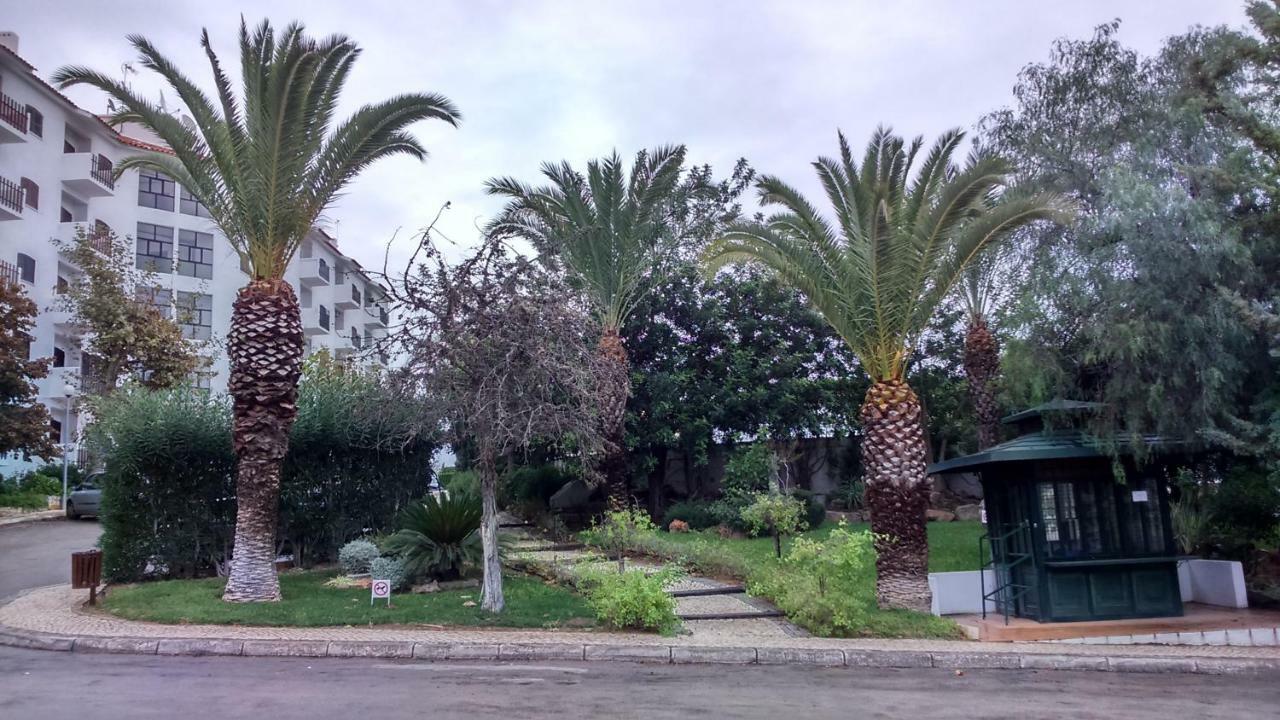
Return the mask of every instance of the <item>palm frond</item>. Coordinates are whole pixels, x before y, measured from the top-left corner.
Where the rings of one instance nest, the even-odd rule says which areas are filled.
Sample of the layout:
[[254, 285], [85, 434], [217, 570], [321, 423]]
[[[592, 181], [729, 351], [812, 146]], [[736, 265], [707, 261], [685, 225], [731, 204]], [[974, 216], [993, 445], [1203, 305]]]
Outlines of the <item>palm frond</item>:
[[179, 182], [208, 208], [212, 219], [248, 264], [257, 279], [279, 279], [319, 216], [361, 170], [381, 158], [403, 153], [422, 160], [427, 151], [406, 129], [419, 120], [437, 119], [456, 126], [461, 116], [448, 99], [431, 93], [408, 94], [361, 108], [346, 121], [334, 127], [334, 115], [345, 83], [361, 50], [341, 34], [318, 40], [307, 36], [301, 23], [292, 23], [278, 33], [267, 20], [252, 29], [242, 20], [240, 31], [241, 94], [238, 98], [212, 47], [207, 31], [201, 33], [201, 45], [209, 61], [216, 93], [216, 103], [145, 37], [130, 36], [142, 66], [159, 74], [187, 107], [194, 127], [190, 127], [107, 76], [83, 67], [64, 67], [54, 74], [54, 82], [63, 88], [84, 83], [106, 92], [123, 108], [111, 121], [136, 121], [153, 131], [173, 152], [172, 158], [141, 155], [124, 159], [117, 169], [147, 168], [164, 172]]

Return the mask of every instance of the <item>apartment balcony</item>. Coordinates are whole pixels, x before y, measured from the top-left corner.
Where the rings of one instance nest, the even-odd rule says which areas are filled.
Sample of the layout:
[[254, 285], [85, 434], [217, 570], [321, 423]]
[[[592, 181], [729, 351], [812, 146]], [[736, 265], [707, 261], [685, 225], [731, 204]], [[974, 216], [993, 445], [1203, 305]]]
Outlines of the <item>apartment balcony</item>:
[[334, 285], [333, 302], [335, 309], [348, 310], [357, 310], [361, 308], [363, 303], [363, 295], [360, 284], [356, 281], [348, 279]]
[[0, 260], [0, 282], [9, 285], [17, 285], [20, 283], [21, 275], [18, 267], [12, 263]]
[[14, 143], [27, 141], [28, 125], [28, 117], [26, 107], [7, 95], [0, 93], [0, 143]]
[[302, 308], [301, 312], [304, 334], [308, 336], [326, 335], [330, 332], [332, 325], [331, 313], [327, 305], [317, 304], [307, 308]]
[[307, 258], [299, 260], [300, 280], [301, 285], [309, 287], [326, 286], [331, 284], [332, 271], [330, 266], [324, 258]]
[[386, 308], [378, 305], [370, 305], [364, 309], [364, 314], [363, 323], [366, 328], [374, 329], [385, 328], [389, 325], [389, 313]]
[[59, 253], [62, 258], [72, 265], [72, 250], [75, 246], [76, 241], [82, 230], [85, 234], [89, 245], [99, 254], [106, 258], [110, 258], [111, 250], [111, 241], [105, 231], [100, 231], [96, 223], [82, 222], [64, 222], [59, 225], [57, 239], [59, 243]]
[[17, 220], [22, 218], [24, 207], [24, 192], [20, 184], [0, 176], [0, 220]]
[[85, 329], [75, 321], [74, 313], [61, 307], [61, 303], [55, 303], [52, 309], [43, 314], [49, 319], [58, 334], [73, 339], [82, 337]]
[[47, 376], [40, 383], [40, 401], [52, 410], [65, 410], [67, 398], [77, 398], [83, 391], [82, 385], [81, 368], [73, 366], [50, 368]]
[[67, 190], [82, 198], [103, 197], [113, 195], [115, 182], [113, 165], [109, 159], [99, 154], [87, 153], [70, 153], [62, 155], [62, 173], [63, 183]]

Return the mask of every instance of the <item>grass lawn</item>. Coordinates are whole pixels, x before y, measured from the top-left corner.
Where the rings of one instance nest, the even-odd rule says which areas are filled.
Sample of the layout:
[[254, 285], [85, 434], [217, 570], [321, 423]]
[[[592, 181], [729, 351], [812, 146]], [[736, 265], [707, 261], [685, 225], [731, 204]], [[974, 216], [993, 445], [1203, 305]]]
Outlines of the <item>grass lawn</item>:
[[479, 609], [480, 588], [473, 588], [425, 594], [394, 594], [390, 609], [382, 599], [370, 607], [370, 590], [361, 588], [341, 589], [324, 586], [337, 571], [291, 571], [279, 575], [283, 600], [277, 603], [223, 603], [220, 598], [226, 578], [163, 581], [110, 588], [102, 603], [106, 610], [123, 618], [168, 623], [200, 623], [275, 626], [329, 626], [382, 624], [551, 628], [564, 626], [591, 627], [595, 618], [582, 597], [566, 589], [524, 576], [509, 576], [504, 579], [505, 612], [495, 617]]
[[[691, 565], [696, 571], [716, 575], [732, 575], [751, 584], [751, 579], [777, 571], [788, 573], [797, 571], [779, 563], [775, 557], [771, 538], [731, 539], [722, 538], [713, 530], [688, 533], [657, 533], [638, 548], [644, 552]], [[870, 562], [853, 584], [867, 590], [861, 597], [848, 597], [849, 608], [861, 613], [864, 620], [856, 631], [843, 634], [866, 637], [961, 638], [962, 634], [954, 622], [927, 614], [904, 611], [883, 611], [874, 606], [875, 568]], [[976, 570], [980, 565], [978, 554], [978, 539], [985, 531], [979, 522], [929, 523], [930, 572]], [[803, 535], [815, 540], [824, 540], [837, 525], [828, 523]], [[823, 629], [804, 623], [798, 616], [791, 617], [820, 635]], [[869, 529], [866, 524], [850, 524], [848, 529], [856, 531]], [[783, 553], [787, 552], [791, 540], [784, 538]]]
[[[929, 542], [929, 572], [943, 572], [973, 570], [979, 569], [978, 540], [985, 532], [984, 526], [977, 521], [931, 522], [927, 527]], [[773, 540], [767, 537], [744, 539], [725, 539], [718, 536], [713, 529], [701, 532], [679, 533], [662, 533], [663, 538], [676, 543], [695, 543], [704, 541], [733, 551], [746, 559], [754, 561], [767, 560], [774, 557]], [[806, 532], [802, 536], [818, 540], [825, 539], [838, 524], [827, 522], [817, 529]], [[853, 531], [869, 530], [869, 523], [848, 523], [848, 528]], [[791, 538], [783, 538], [783, 550], [784, 556], [791, 542]]]

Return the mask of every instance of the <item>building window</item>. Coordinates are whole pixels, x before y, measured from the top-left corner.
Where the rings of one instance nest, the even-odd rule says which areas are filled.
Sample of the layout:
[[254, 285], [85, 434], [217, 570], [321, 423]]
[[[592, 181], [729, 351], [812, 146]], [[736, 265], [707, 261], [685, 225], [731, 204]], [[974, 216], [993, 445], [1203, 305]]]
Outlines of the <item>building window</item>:
[[179, 245], [178, 274], [186, 276], [210, 280], [212, 276], [213, 248], [213, 238], [211, 234], [182, 229], [179, 232]]
[[319, 326], [326, 331], [330, 329], [330, 318], [328, 308], [321, 304], [318, 309]]
[[214, 377], [214, 373], [210, 372], [197, 371], [192, 373], [191, 378], [191, 387], [197, 390], [207, 393], [212, 390], [212, 382]]
[[17, 265], [20, 279], [25, 282], [31, 283], [35, 283], [35, 272], [36, 264], [34, 258], [28, 255], [21, 253], [17, 253]]
[[154, 287], [139, 287], [136, 291], [137, 301], [151, 306], [157, 310], [161, 316], [167, 319], [171, 319], [173, 315], [172, 298], [172, 290]]
[[176, 193], [176, 182], [166, 176], [154, 171], [144, 170], [139, 172], [139, 193], [138, 202], [139, 206], [171, 211], [174, 209], [174, 201]]
[[55, 292], [56, 295], [63, 295], [69, 290], [69, 282], [64, 276], [60, 275], [56, 279]]
[[63, 443], [62, 432], [62, 424], [59, 420], [51, 419], [50, 424], [50, 438], [56, 443], [61, 444]]
[[166, 273], [172, 273], [173, 247], [173, 228], [146, 223], [137, 223], [137, 251], [136, 266], [140, 269], [153, 272]]
[[56, 368], [61, 368], [66, 367], [66, 355], [63, 349], [55, 346], [53, 354], [53, 359], [52, 366]]
[[206, 206], [184, 187], [180, 189], [180, 212], [185, 214], [208, 218], [212, 217], [211, 216]]
[[361, 337], [358, 330], [354, 326], [351, 330], [351, 334], [350, 336], [353, 347], [358, 350], [361, 349]]
[[28, 178], [22, 177], [20, 183], [24, 197], [25, 204], [33, 209], [38, 209], [39, 205], [39, 186], [34, 182]]
[[29, 104], [26, 109], [28, 117], [28, 129], [30, 133], [43, 138], [43, 115], [37, 109]]
[[60, 207], [60, 222], [72, 222], [74, 219], [73, 213], [65, 207]]
[[193, 340], [211, 340], [212, 320], [212, 296], [207, 294], [179, 292], [177, 298], [180, 315], [179, 319], [184, 337]]

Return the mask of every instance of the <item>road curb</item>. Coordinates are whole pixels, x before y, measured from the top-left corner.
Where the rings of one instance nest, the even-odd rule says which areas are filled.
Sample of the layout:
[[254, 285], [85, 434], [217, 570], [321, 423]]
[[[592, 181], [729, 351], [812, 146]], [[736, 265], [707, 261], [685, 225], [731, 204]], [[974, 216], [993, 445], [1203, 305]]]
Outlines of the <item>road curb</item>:
[[716, 664], [864, 668], [934, 668], [952, 670], [1054, 670], [1225, 675], [1280, 674], [1280, 658], [1171, 657], [1108, 655], [1083, 655], [1007, 652], [953, 652], [876, 649], [807, 648], [576, 643], [433, 643], [398, 641], [252, 640], [208, 638], [149, 638], [53, 635], [0, 626], [0, 646], [63, 652], [155, 655], [159, 657], [220, 656], [411, 659], [421, 661], [445, 661], [449, 660], [633, 662], [668, 664]]
[[66, 518], [63, 510], [53, 510], [51, 511], [40, 511], [27, 514], [3, 518], [0, 518], [0, 527], [37, 522], [58, 520]]

